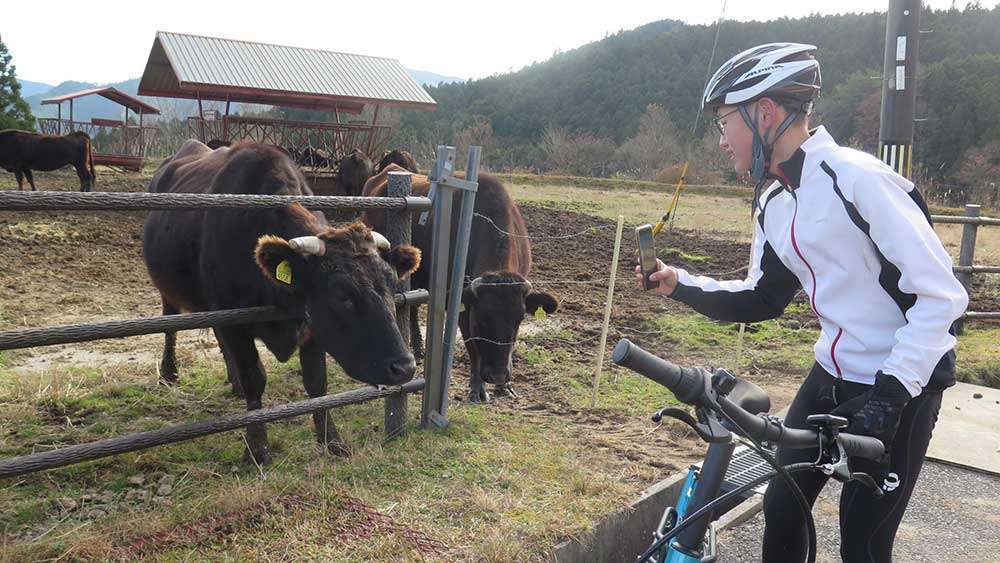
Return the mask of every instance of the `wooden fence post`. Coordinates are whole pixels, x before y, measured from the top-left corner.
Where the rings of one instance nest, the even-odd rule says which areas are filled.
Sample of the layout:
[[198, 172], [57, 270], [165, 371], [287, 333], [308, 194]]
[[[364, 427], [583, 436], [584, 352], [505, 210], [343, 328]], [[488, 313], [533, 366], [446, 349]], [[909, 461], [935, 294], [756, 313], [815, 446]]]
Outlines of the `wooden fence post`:
[[[978, 225], [973, 223], [968, 223], [963, 226], [963, 233], [960, 250], [959, 265], [962, 267], [970, 267], [973, 265]], [[971, 293], [971, 272], [959, 272], [956, 276], [966, 289], [967, 292]], [[965, 213], [966, 217], [978, 218], [981, 212], [981, 206], [973, 204], [966, 204], [965, 209]], [[959, 318], [954, 324], [956, 334], [961, 335], [964, 329], [964, 318]]]
[[[384, 422], [386, 439], [391, 439], [404, 433], [407, 410], [407, 393], [398, 392], [386, 397]], [[412, 243], [411, 227], [412, 223], [411, 212], [403, 210], [387, 213], [385, 235], [393, 246]], [[387, 196], [392, 197], [410, 197], [412, 176], [409, 172], [389, 172], [388, 177]], [[411, 306], [404, 303], [396, 307], [396, 321], [404, 342], [409, 346], [410, 342], [410, 315], [416, 313]], [[410, 289], [410, 279], [408, 277], [397, 285], [397, 292], [404, 292]]]

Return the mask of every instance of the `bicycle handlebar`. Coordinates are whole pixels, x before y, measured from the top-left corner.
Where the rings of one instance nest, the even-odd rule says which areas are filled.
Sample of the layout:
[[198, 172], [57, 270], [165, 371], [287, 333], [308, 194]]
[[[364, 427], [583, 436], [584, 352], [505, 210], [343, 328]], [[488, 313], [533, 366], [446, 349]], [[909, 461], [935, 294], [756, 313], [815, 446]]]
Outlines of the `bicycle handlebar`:
[[[701, 368], [685, 368], [651, 354], [627, 339], [621, 339], [615, 347], [612, 354], [613, 362], [638, 373], [668, 388], [680, 401], [693, 406], [705, 405], [720, 410], [737, 424], [750, 438], [792, 448], [806, 448], [818, 445], [823, 436], [818, 430], [790, 428], [776, 421], [750, 413], [720, 394], [714, 397], [716, 405], [711, 405], [711, 374]], [[876, 460], [882, 457], [885, 451], [882, 441], [872, 437], [840, 433], [836, 438], [847, 456]]]

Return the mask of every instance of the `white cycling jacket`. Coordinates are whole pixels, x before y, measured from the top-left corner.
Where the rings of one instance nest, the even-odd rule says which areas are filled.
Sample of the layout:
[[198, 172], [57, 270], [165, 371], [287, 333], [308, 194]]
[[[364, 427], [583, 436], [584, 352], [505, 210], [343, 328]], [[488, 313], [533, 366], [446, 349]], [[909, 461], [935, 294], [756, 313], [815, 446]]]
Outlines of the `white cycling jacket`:
[[753, 322], [779, 317], [801, 286], [820, 322], [821, 334], [815, 346], [816, 361], [829, 373], [848, 381], [872, 384], [878, 371], [897, 377], [914, 397], [924, 388], [942, 389], [954, 383], [954, 338], [949, 328], [964, 311], [969, 297], [952, 272], [952, 261], [933, 230], [926, 205], [915, 186], [872, 155], [837, 145], [824, 128], [819, 126], [790, 159], [779, 166], [785, 178], [772, 184], [760, 196], [749, 273], [745, 280], [721, 282], [678, 269], [679, 283], [672, 296], [713, 319], [738, 322]]

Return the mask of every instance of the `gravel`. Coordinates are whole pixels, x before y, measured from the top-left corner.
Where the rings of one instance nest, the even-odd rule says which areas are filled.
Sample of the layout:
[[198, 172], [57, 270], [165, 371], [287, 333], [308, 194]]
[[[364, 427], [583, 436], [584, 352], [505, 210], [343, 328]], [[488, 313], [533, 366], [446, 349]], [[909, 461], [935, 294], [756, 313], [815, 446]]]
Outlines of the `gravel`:
[[[896, 537], [893, 560], [897, 562], [954, 561], [1000, 562], [1000, 477], [927, 461], [924, 466]], [[831, 481], [821, 495], [814, 510], [817, 532], [818, 562], [839, 562], [838, 502], [841, 484]], [[721, 533], [719, 542], [720, 562], [759, 562], [764, 516], [760, 513], [737, 528]]]

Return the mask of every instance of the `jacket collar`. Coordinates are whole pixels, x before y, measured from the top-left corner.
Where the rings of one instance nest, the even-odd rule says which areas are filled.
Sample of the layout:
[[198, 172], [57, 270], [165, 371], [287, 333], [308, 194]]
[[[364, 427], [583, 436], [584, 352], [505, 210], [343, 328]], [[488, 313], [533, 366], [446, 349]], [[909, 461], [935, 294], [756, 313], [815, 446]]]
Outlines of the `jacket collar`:
[[837, 145], [824, 126], [820, 126], [810, 131], [810, 137], [793, 153], [789, 159], [778, 164], [779, 173], [778, 178], [782, 183], [792, 189], [796, 189], [801, 185], [803, 172], [807, 156], [821, 149]]

